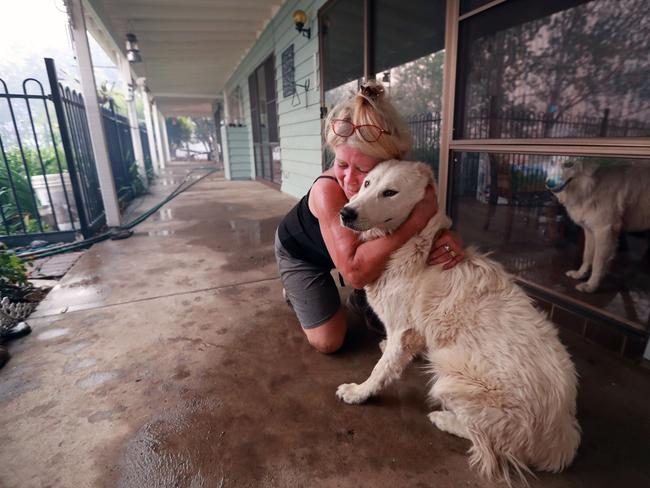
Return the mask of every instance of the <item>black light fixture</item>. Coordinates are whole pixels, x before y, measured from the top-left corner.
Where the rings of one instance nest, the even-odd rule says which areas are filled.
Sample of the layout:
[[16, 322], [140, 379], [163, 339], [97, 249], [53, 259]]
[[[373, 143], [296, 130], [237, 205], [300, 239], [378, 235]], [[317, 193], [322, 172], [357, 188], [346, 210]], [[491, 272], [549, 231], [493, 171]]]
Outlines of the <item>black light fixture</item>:
[[302, 10], [297, 10], [292, 14], [294, 24], [296, 28], [296, 30], [304, 36], [310, 39], [311, 35], [311, 28], [303, 28], [307, 22], [307, 17], [306, 13]]
[[136, 35], [129, 32], [126, 36], [127, 40], [126, 40], [127, 60], [132, 63], [137, 63], [142, 61], [139, 51], [138, 41]]

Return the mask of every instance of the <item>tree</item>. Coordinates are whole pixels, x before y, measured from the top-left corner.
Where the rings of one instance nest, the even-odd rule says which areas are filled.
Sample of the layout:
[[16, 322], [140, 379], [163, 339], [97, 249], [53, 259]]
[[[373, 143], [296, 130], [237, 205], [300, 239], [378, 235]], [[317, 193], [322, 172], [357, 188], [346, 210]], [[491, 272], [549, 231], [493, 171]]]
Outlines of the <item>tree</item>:
[[167, 130], [170, 144], [174, 153], [177, 148], [181, 147], [185, 142], [186, 146], [191, 141], [196, 125], [190, 117], [173, 117], [166, 119]]
[[194, 134], [197, 140], [203, 144], [207, 152], [211, 154], [214, 152], [214, 143], [216, 140], [216, 136], [214, 123], [212, 118], [207, 117], [203, 117], [201, 118], [195, 118], [194, 121], [196, 125], [195, 132]]

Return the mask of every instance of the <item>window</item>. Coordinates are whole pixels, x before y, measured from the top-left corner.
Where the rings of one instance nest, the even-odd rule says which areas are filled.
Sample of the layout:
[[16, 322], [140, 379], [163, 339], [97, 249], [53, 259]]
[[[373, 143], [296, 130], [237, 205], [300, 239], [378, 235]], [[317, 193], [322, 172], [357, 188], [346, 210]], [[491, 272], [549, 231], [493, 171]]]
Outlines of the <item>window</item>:
[[[409, 157], [428, 162], [437, 170], [439, 156], [445, 28], [446, 0], [416, 0], [399, 3], [392, 0], [375, 0], [368, 3], [368, 12], [364, 13], [364, 1], [330, 2], [319, 14], [322, 43], [324, 103], [328, 110], [341, 101], [356, 93], [364, 75], [364, 55], [369, 73], [383, 83], [390, 98], [409, 124], [413, 134], [413, 151]], [[368, 42], [364, 43], [364, 28], [371, 33]], [[331, 160], [331, 155], [325, 155], [325, 165]]]
[[[455, 227], [467, 241], [485, 250], [494, 251], [494, 256], [513, 274], [539, 286], [638, 325], [643, 331], [650, 317], [650, 223], [641, 210], [650, 206], [650, 199], [643, 187], [648, 183], [636, 184], [633, 180], [650, 182], [650, 159], [630, 159], [622, 157], [609, 157], [472, 152], [454, 153], [453, 184], [451, 189], [452, 215]], [[581, 279], [570, 278], [566, 273], [580, 268], [587, 237], [583, 228], [573, 220], [578, 211], [574, 199], [584, 202], [593, 197], [594, 209], [588, 219], [605, 221], [611, 213], [602, 210], [623, 204], [625, 208], [622, 231], [619, 236], [612, 235], [612, 242], [596, 239], [596, 254], [611, 243], [603, 258], [612, 260], [595, 290], [575, 289], [587, 283], [588, 273]], [[551, 192], [546, 186], [553, 187], [558, 193]]]
[[228, 95], [228, 118], [227, 123], [231, 126], [244, 126], [243, 108], [242, 91], [240, 86], [236, 86]]
[[543, 138], [609, 138], [650, 136], [650, 56], [650, 14], [646, 0], [552, 0], [533, 2], [522, 0], [513, 0], [498, 5], [461, 22], [459, 34], [459, 64], [455, 139]]

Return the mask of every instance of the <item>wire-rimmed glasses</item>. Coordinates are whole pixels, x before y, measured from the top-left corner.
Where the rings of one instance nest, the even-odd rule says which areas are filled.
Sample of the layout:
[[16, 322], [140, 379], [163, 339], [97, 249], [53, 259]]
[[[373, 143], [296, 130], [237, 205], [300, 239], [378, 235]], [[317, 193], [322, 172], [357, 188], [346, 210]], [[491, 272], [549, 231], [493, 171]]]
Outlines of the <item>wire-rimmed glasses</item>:
[[332, 129], [335, 134], [341, 137], [350, 137], [354, 132], [356, 130], [360, 137], [365, 141], [370, 143], [375, 142], [385, 133], [389, 135], [392, 133], [377, 126], [369, 124], [357, 125], [353, 124], [350, 120], [344, 119], [333, 119], [331, 123]]

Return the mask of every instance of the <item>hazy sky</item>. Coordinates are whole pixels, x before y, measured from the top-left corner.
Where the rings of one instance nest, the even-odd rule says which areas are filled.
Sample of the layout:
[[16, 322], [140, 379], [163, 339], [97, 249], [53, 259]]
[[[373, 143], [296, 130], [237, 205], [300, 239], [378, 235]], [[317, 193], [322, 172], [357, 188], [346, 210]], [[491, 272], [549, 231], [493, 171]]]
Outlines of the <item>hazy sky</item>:
[[[34, 77], [44, 80], [45, 74], [43, 57], [51, 57], [55, 59], [59, 78], [72, 86], [78, 78], [76, 62], [67, 27], [67, 17], [62, 0], [2, 0], [2, 28], [0, 28], [0, 78], [7, 80], [21, 80], [28, 77]], [[94, 40], [90, 36], [93, 65], [100, 67], [95, 70], [98, 85], [105, 80], [114, 81], [118, 80], [118, 72], [111, 61]], [[9, 89], [17, 89], [15, 85]], [[34, 71], [40, 68], [40, 73]]]

